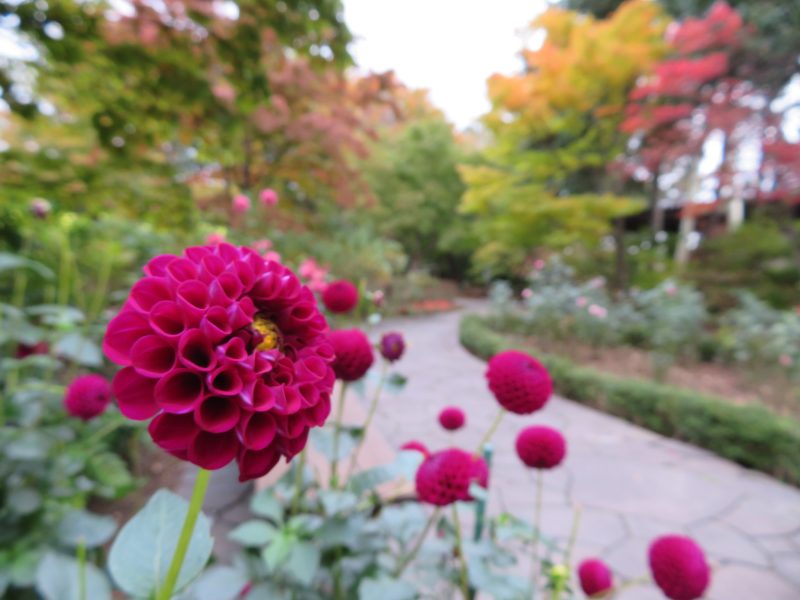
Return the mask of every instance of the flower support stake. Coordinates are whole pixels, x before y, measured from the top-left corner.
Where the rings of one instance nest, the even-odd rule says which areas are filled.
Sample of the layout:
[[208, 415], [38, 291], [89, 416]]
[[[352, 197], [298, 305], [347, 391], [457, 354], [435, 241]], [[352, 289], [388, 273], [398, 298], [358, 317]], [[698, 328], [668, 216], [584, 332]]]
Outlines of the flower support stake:
[[157, 600], [171, 600], [194, 530], [199, 514], [200, 514], [210, 479], [211, 471], [200, 468], [197, 473], [188, 510], [182, 528], [163, 586], [156, 594]]

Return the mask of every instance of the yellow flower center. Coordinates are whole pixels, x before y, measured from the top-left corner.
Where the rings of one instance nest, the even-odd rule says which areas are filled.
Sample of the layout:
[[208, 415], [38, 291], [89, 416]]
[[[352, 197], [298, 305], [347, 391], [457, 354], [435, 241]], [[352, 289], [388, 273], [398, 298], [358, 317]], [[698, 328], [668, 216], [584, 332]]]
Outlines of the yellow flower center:
[[282, 344], [282, 335], [276, 324], [261, 313], [255, 315], [252, 326], [254, 330], [260, 334], [262, 339], [256, 347], [256, 351], [264, 351], [279, 348]]

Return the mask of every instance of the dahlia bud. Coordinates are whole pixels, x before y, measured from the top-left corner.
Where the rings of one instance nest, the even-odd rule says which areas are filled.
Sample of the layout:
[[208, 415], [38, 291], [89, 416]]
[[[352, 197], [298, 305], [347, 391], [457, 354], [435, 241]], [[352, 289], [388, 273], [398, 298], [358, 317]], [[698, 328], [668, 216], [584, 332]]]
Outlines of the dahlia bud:
[[452, 448], [433, 453], [425, 459], [418, 469], [415, 480], [417, 494], [420, 501], [437, 506], [445, 506], [458, 501], [472, 501], [469, 491], [470, 485], [474, 481], [484, 488], [488, 486], [488, 469], [484, 460], [460, 449]]
[[509, 350], [496, 355], [489, 361], [486, 376], [489, 388], [492, 392], [500, 405], [505, 409], [516, 414], [530, 414], [542, 408], [548, 400], [552, 392], [552, 381], [546, 368], [531, 356], [519, 351]]
[[549, 426], [529, 426], [521, 431], [516, 440], [516, 451], [519, 457], [527, 467], [539, 469], [550, 469], [559, 465], [565, 457], [566, 451], [566, 442], [561, 433]]
[[451, 406], [443, 409], [438, 416], [438, 421], [443, 428], [449, 431], [455, 431], [460, 429], [465, 425], [466, 417], [464, 411], [457, 407]]
[[593, 598], [602, 598], [608, 596], [613, 589], [613, 577], [611, 572], [607, 565], [600, 559], [592, 558], [582, 561], [578, 568], [578, 572], [581, 588], [588, 597]]
[[337, 378], [343, 381], [352, 382], [362, 378], [373, 364], [374, 358], [373, 349], [366, 335], [358, 329], [336, 330], [329, 333], [329, 340], [333, 347], [335, 358], [332, 367]]
[[358, 290], [354, 284], [346, 280], [338, 280], [329, 284], [323, 293], [322, 298], [324, 304], [329, 311], [333, 313], [345, 313], [349, 312], [355, 308], [358, 302]]
[[405, 343], [402, 334], [395, 332], [390, 332], [383, 335], [380, 341], [380, 353], [385, 359], [391, 362], [395, 362], [401, 358], [405, 349]]
[[710, 571], [703, 551], [691, 538], [679, 535], [668, 535], [659, 538], [652, 543], [649, 550], [649, 565], [655, 582], [665, 595], [672, 600], [695, 600], [702, 597], [710, 582]]
[[86, 421], [93, 419], [103, 413], [110, 402], [111, 394], [111, 387], [105, 378], [96, 374], [88, 374], [76, 378], [67, 388], [64, 399], [64, 405], [67, 412], [71, 415]]

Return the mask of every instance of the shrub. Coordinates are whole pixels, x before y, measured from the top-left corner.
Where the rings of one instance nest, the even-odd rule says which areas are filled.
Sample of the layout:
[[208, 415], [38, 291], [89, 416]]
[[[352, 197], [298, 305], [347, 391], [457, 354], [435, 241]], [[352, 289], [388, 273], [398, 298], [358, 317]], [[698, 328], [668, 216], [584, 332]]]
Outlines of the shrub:
[[[661, 434], [694, 444], [740, 464], [772, 475], [795, 485], [800, 485], [800, 426], [794, 421], [776, 416], [762, 407], [733, 405], [720, 398], [643, 380], [616, 377], [578, 366], [567, 359], [538, 354], [538, 358], [548, 367], [557, 391], [573, 400], [604, 411]], [[461, 322], [460, 339], [463, 346], [479, 357], [487, 359], [497, 353], [515, 346], [508, 338], [491, 330], [485, 319], [469, 314]]]

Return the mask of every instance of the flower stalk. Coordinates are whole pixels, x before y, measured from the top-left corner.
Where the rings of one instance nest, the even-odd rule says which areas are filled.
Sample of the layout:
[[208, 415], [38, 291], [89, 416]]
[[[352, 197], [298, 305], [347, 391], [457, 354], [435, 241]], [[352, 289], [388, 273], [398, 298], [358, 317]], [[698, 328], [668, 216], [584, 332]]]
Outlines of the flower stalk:
[[330, 487], [335, 490], [338, 486], [338, 471], [339, 449], [339, 443], [341, 432], [344, 408], [347, 386], [347, 382], [343, 381], [340, 388], [337, 410], [334, 426], [333, 453], [332, 454], [330, 480]]
[[373, 398], [369, 407], [366, 419], [362, 428], [362, 434], [351, 458], [347, 473], [347, 479], [349, 480], [356, 466], [358, 457], [365, 442], [367, 432], [376, 411], [388, 372], [388, 361], [383, 360], [380, 375]]

